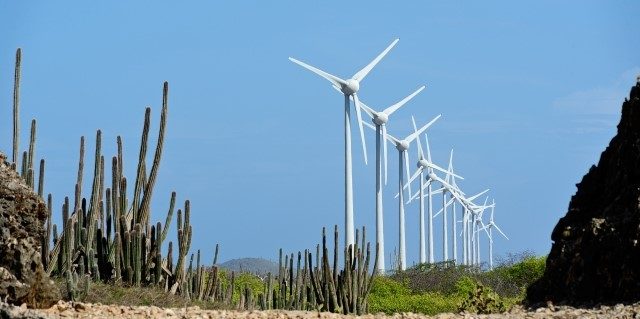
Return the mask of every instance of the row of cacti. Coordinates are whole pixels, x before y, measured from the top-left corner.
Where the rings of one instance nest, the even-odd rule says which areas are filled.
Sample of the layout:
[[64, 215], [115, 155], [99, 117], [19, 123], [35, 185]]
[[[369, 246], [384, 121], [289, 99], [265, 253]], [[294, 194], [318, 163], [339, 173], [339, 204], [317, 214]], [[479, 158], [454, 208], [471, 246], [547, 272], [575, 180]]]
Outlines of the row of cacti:
[[[189, 201], [185, 201], [183, 209], [176, 209], [177, 242], [166, 241], [176, 208], [176, 193], [172, 192], [164, 224], [157, 222], [154, 226], [150, 222], [150, 206], [163, 148], [168, 106], [168, 84], [164, 82], [162, 108], [157, 144], [149, 173], [146, 164], [151, 108], [146, 108], [145, 113], [135, 181], [132, 190], [124, 174], [122, 137], [116, 137], [117, 153], [111, 160], [111, 181], [105, 180], [105, 160], [102, 151], [102, 135], [100, 129], [96, 133], [93, 176], [89, 198], [83, 196], [83, 185], [85, 161], [85, 139], [81, 136], [77, 176], [73, 200], [66, 196], [61, 206], [62, 226], [60, 230], [52, 221], [54, 203], [50, 193], [47, 197], [47, 215], [44, 235], [41, 241], [43, 266], [50, 275], [66, 280], [69, 299], [76, 300], [87, 294], [91, 280], [136, 286], [154, 286], [189, 299], [216, 302], [220, 307], [242, 309], [285, 309], [316, 310], [360, 314], [367, 311], [366, 299], [375, 272], [370, 273], [371, 250], [363, 229], [354, 246], [339, 249], [337, 226], [334, 233], [333, 264], [331, 262], [324, 228], [322, 244], [316, 247], [315, 261], [310, 250], [285, 256], [280, 252], [279, 274], [267, 276], [261, 291], [254, 291], [249, 287], [236, 287], [235, 273], [223, 271], [217, 267], [218, 246], [216, 245], [213, 266], [206, 266], [201, 263], [200, 251], [191, 255], [187, 266], [187, 257], [191, 248], [192, 228], [190, 221], [191, 209]], [[14, 94], [14, 131], [13, 168], [18, 171], [17, 158], [19, 142], [19, 92], [21, 53], [19, 48], [16, 55]], [[19, 173], [34, 191], [34, 158], [36, 138], [36, 121], [32, 120], [29, 150], [24, 152]], [[37, 192], [42, 198], [44, 185], [44, 160], [40, 160]], [[339, 267], [339, 254], [343, 254], [343, 267]]]

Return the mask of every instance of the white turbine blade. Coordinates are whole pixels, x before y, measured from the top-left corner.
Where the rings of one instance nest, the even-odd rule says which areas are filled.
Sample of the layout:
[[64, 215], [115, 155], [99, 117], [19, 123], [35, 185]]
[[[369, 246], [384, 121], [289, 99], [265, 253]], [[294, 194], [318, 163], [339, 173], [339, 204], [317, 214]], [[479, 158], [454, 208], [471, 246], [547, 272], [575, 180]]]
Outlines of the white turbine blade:
[[386, 125], [382, 124], [382, 142], [383, 146], [384, 166], [384, 180], [385, 186], [387, 183], [388, 170], [387, 145], [387, 132]]
[[[446, 204], [448, 206], [452, 204], [455, 199], [455, 197], [450, 199], [449, 199]], [[433, 215], [434, 218], [443, 212], [443, 208], [441, 208], [437, 213]]]
[[345, 80], [314, 67], [298, 60], [294, 58], [289, 57], [289, 60], [321, 76], [331, 82], [334, 86], [338, 87], [342, 87], [342, 86], [347, 84]]
[[[418, 150], [419, 160], [423, 160], [424, 158], [424, 154], [420, 140], [420, 138], [418, 138], [416, 139], [418, 146]], [[412, 116], [412, 123], [414, 128], [414, 132], [417, 131], [417, 127], [413, 115]]]
[[430, 145], [427, 133], [425, 133], [425, 138], [427, 153], [427, 158], [428, 162], [432, 162], [431, 158]]
[[494, 223], [491, 224], [497, 229], [495, 230], [499, 230], [497, 231], [508, 240], [509, 240], [509, 239], [499, 227]]
[[405, 104], [422, 91], [425, 87], [424, 85], [418, 89], [410, 95], [406, 97], [402, 100], [401, 101], [396, 103], [382, 111], [384, 113], [388, 116], [392, 115], [392, 114]]
[[400, 144], [400, 140], [391, 135], [392, 134], [387, 133], [385, 134], [388, 141], [390, 141], [396, 145]]
[[376, 130], [375, 126], [369, 123], [365, 122], [363, 122], [363, 125], [366, 126], [375, 131]]
[[443, 212], [443, 208], [439, 208], [441, 209], [433, 215], [434, 220], [439, 214], [441, 214]]
[[352, 78], [358, 81], [362, 81], [372, 69], [376, 65], [377, 65], [382, 58], [396, 45], [399, 40], [400, 39], [395, 39], [389, 46], [372, 61], [366, 66], [355, 74]]
[[359, 99], [359, 104], [362, 109], [363, 110], [372, 118], [374, 118], [377, 112], [372, 109]]
[[[412, 183], [416, 178], [420, 176], [420, 174], [423, 170], [422, 166], [421, 168], [420, 166], [416, 171], [409, 179], [407, 183], [402, 189], [407, 188], [408, 184]], [[411, 195], [411, 192], [410, 193]]]
[[357, 96], [357, 94], [353, 93], [353, 98], [355, 103], [355, 107], [357, 116], [358, 123], [362, 146], [365, 165], [368, 165], [366, 142], [364, 135], [363, 123], [362, 118], [361, 112], [359, 104], [359, 100]]
[[454, 176], [460, 179], [464, 179], [464, 178], [447, 170], [446, 170], [435, 164], [430, 162], [428, 162], [427, 165], [432, 168], [449, 175]]
[[[452, 183], [451, 172], [452, 174], [452, 166], [453, 148], [450, 153], [450, 157], [448, 166], [446, 174], [445, 181]], [[453, 187], [453, 184], [452, 185]]]
[[491, 237], [491, 236], [488, 231], [487, 228], [488, 228], [482, 221], [481, 219], [480, 222], [480, 223], [483, 227], [479, 230], [477, 231], [483, 230], [484, 230], [484, 231], [490, 239]]
[[477, 194], [467, 198], [470, 201], [472, 201], [484, 194], [488, 192], [490, 190], [488, 189], [485, 190]]
[[408, 136], [405, 140], [409, 143], [410, 143], [421, 134], [429, 127], [438, 120], [441, 116], [441, 114], [440, 114], [432, 120], [417, 131]]
[[[405, 162], [405, 167], [406, 173], [407, 178], [409, 178], [410, 174], [409, 161], [408, 156], [408, 152], [406, 149], [404, 152], [403, 150], [403, 155]], [[407, 183], [409, 195], [410, 194], [412, 193], [411, 188], [411, 183]], [[402, 172], [399, 173], [402, 174]]]

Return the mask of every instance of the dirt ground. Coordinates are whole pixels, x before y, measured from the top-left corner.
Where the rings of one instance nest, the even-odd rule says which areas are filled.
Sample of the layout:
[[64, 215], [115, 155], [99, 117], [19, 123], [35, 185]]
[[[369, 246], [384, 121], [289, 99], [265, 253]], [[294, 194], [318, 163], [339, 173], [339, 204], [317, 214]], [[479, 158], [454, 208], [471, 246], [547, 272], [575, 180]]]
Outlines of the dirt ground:
[[269, 318], [288, 319], [310, 319], [314, 318], [325, 319], [370, 318], [438, 318], [442, 319], [465, 318], [585, 318], [640, 318], [640, 303], [629, 305], [602, 306], [590, 309], [583, 309], [568, 307], [556, 307], [552, 305], [536, 309], [525, 309], [521, 307], [515, 307], [506, 313], [486, 315], [480, 315], [464, 313], [454, 314], [449, 313], [430, 316], [408, 313], [389, 315], [381, 314], [371, 314], [360, 316], [343, 315], [328, 313], [301, 311], [239, 311], [217, 310], [203, 310], [197, 307], [179, 308], [160, 308], [153, 306], [136, 306], [138, 307], [65, 302], [62, 301], [48, 309], [37, 310], [27, 309], [26, 305], [18, 307], [0, 303], [0, 318], [155, 318], [210, 318], [233, 319], [265, 319]]

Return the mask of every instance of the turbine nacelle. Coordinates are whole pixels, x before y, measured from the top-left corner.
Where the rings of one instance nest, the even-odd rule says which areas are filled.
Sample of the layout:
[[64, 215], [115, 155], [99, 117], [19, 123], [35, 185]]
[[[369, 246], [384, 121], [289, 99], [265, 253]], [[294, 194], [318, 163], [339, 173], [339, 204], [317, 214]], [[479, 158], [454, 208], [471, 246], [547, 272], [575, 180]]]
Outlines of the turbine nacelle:
[[437, 180], [437, 176], [433, 173], [429, 173], [428, 176], [429, 178], [433, 180]]
[[389, 118], [387, 114], [383, 112], [379, 112], [375, 114], [374, 115], [373, 122], [377, 125], [385, 125], [388, 121]]
[[400, 151], [405, 151], [409, 149], [409, 142], [408, 142], [405, 140], [400, 140], [396, 145], [397, 150]]
[[344, 94], [349, 95], [353, 95], [351, 94], [357, 93], [360, 87], [358, 81], [354, 79], [347, 79], [345, 85], [343, 85], [341, 90]]
[[418, 167], [422, 167], [426, 169], [427, 168], [429, 167], [429, 162], [425, 159], [420, 159], [417, 164]]

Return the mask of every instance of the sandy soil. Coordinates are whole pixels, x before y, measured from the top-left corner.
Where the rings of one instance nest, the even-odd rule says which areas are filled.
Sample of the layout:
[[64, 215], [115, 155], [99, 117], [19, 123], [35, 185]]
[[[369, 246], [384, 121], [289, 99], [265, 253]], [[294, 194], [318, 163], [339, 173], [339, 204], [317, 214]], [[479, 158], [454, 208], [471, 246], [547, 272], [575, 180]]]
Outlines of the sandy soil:
[[569, 307], [555, 307], [551, 305], [547, 307], [535, 309], [525, 309], [521, 307], [515, 307], [508, 312], [500, 314], [478, 315], [465, 313], [455, 314], [448, 313], [434, 316], [406, 313], [390, 315], [378, 314], [371, 314], [360, 316], [350, 316], [326, 313], [303, 311], [238, 311], [216, 310], [203, 310], [197, 307], [179, 308], [163, 308], [142, 306], [138, 307], [64, 302], [60, 302], [48, 309], [36, 310], [27, 309], [26, 305], [18, 307], [0, 304], [0, 318], [61, 318], [196, 318], [261, 319], [271, 318], [286, 319], [309, 319], [313, 318], [328, 319], [367, 318], [438, 318], [442, 319], [465, 318], [615, 318], [640, 318], [640, 303], [629, 305], [602, 306], [590, 309], [580, 309]]

